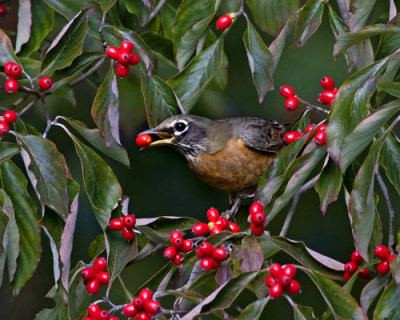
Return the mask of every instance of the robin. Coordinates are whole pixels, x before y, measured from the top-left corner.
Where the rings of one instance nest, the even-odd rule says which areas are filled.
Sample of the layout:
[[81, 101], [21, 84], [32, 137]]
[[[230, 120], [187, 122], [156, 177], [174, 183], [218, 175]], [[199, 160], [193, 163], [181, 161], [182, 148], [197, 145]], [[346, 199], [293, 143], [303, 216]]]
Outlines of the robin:
[[235, 194], [254, 188], [263, 174], [284, 145], [283, 136], [285, 132], [285, 127], [277, 122], [253, 117], [241, 117], [213, 120], [203, 117], [185, 114], [171, 117], [165, 120], [156, 127], [145, 131], [140, 134], [156, 134], [160, 139], [152, 142], [149, 147], [161, 146], [165, 145], [173, 147], [183, 154], [188, 162], [189, 167], [201, 180], [214, 187]]

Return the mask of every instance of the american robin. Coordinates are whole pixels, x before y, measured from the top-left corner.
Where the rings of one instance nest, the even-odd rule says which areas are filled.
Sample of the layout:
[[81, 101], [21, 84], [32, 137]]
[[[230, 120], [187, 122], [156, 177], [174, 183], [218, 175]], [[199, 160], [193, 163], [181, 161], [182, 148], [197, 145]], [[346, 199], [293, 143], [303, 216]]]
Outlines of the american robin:
[[258, 181], [284, 144], [283, 136], [285, 132], [285, 127], [277, 122], [253, 117], [241, 117], [213, 120], [203, 117], [188, 114], [174, 116], [165, 120], [156, 127], [145, 131], [140, 134], [156, 134], [160, 139], [152, 142], [149, 147], [168, 145], [173, 147], [183, 154], [187, 160], [190, 168], [201, 180], [214, 187], [234, 194], [248, 190], [256, 186]]

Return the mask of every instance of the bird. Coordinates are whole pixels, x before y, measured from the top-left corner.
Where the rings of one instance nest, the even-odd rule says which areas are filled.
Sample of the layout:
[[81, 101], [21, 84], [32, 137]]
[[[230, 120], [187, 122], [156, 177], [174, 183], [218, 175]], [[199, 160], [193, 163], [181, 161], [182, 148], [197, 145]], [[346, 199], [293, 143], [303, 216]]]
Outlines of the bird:
[[204, 117], [188, 114], [179, 114], [166, 119], [155, 127], [144, 131], [139, 134], [148, 134], [155, 138], [147, 147], [169, 146], [174, 148], [185, 157], [191, 170], [204, 182], [213, 187], [227, 192], [232, 195], [255, 189], [260, 178], [285, 145], [283, 137], [286, 130], [285, 126], [276, 121], [263, 119], [255, 117], [237, 117], [214, 120]]

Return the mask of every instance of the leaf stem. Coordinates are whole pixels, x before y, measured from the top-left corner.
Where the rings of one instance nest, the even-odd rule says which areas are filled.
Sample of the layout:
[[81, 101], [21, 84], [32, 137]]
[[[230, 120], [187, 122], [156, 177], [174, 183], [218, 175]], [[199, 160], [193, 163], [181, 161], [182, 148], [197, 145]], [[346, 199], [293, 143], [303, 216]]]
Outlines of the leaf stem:
[[53, 124], [50, 117], [45, 101], [44, 97], [41, 95], [40, 94], [40, 98], [42, 105], [44, 114], [46, 118], [47, 125], [45, 130], [42, 136], [44, 137], [42, 138], [46, 138], [48, 133], [50, 129]]
[[140, 25], [134, 32], [137, 33], [141, 31], [146, 25], [152, 21], [166, 3], [166, 0], [163, 0], [159, 1], [155, 8], [152, 10], [148, 18], [143, 22]]
[[96, 71], [97, 71], [105, 61], [106, 59], [107, 58], [103, 57], [93, 66], [79, 77], [69, 82], [69, 86], [75, 86], [86, 80], [89, 77]]

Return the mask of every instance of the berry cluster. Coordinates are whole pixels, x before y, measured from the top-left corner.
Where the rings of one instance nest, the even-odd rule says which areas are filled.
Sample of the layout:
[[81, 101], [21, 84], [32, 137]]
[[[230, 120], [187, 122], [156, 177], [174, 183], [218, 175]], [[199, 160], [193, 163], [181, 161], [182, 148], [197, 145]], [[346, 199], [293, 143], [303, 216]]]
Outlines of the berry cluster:
[[230, 222], [224, 217], [220, 216], [218, 210], [214, 208], [210, 208], [207, 212], [207, 218], [209, 222], [208, 224], [203, 222], [195, 224], [192, 228], [192, 232], [194, 236], [205, 236], [210, 231], [210, 235], [214, 235], [224, 231], [230, 231], [236, 233], [240, 231], [239, 227], [235, 222]]
[[375, 248], [374, 253], [374, 255], [382, 261], [377, 265], [377, 272], [381, 274], [387, 274], [390, 270], [390, 261], [394, 260], [395, 258], [395, 254], [391, 254], [389, 248], [384, 245], [379, 245]]
[[294, 89], [289, 86], [285, 85], [280, 88], [280, 94], [285, 98], [286, 98], [285, 104], [285, 108], [289, 111], [293, 111], [296, 110], [299, 104], [299, 100], [295, 94]]
[[320, 81], [321, 87], [325, 90], [320, 93], [318, 100], [319, 103], [323, 105], [328, 105], [332, 106], [333, 101], [337, 93], [338, 89], [335, 89], [335, 84], [332, 78], [325, 76]]
[[5, 16], [7, 12], [6, 8], [2, 5], [0, 5], [0, 18], [4, 17]]
[[300, 293], [301, 289], [300, 283], [293, 279], [296, 273], [296, 269], [293, 265], [289, 264], [283, 267], [277, 263], [272, 264], [269, 269], [270, 275], [264, 280], [269, 289], [269, 296], [274, 299], [280, 298], [283, 293], [284, 288], [288, 294], [296, 294]]
[[182, 233], [179, 231], [173, 231], [170, 236], [170, 242], [173, 246], [167, 247], [164, 251], [164, 258], [167, 260], [171, 260], [176, 265], [180, 265], [182, 260], [183, 260], [183, 253], [186, 253], [190, 252], [193, 248], [193, 244], [192, 240], [188, 239], [183, 239]]
[[220, 262], [225, 260], [228, 258], [229, 254], [228, 250], [224, 247], [220, 247], [214, 248], [212, 244], [208, 242], [204, 241], [197, 247], [199, 248], [195, 251], [200, 260], [201, 259], [200, 263], [200, 267], [205, 270], [208, 271], [212, 269], [218, 269], [220, 266]]
[[122, 78], [126, 77], [129, 73], [129, 65], [136, 65], [141, 61], [138, 55], [132, 52], [133, 46], [132, 42], [128, 41], [122, 41], [119, 49], [113, 46], [109, 46], [106, 51], [106, 55], [110, 58], [118, 61], [116, 68], [116, 72], [119, 77]]
[[149, 320], [153, 318], [157, 314], [161, 312], [161, 306], [159, 302], [152, 299], [153, 295], [152, 290], [145, 288], [147, 289], [142, 289], [137, 297], [133, 299], [132, 303], [126, 304], [123, 308], [123, 313], [126, 317], [130, 318], [134, 318], [136, 320]]
[[150, 135], [146, 134], [141, 134], [136, 137], [136, 142], [137, 146], [141, 147], [147, 147], [152, 141], [152, 139]]
[[92, 267], [88, 267], [84, 268], [81, 272], [81, 277], [82, 277], [88, 293], [93, 295], [97, 294], [100, 289], [100, 284], [108, 284], [109, 280], [109, 274], [110, 273], [106, 272], [107, 266], [107, 260], [103, 257], [98, 257], [93, 263]]
[[114, 316], [110, 316], [109, 312], [106, 310], [101, 310], [101, 309], [97, 304], [93, 304], [89, 306], [87, 311], [88, 315], [89, 316], [82, 319], [83, 320], [118, 320], [120, 319]]
[[[351, 256], [351, 261], [347, 262], [344, 266], [344, 280], [347, 281], [351, 278], [352, 275], [356, 272], [363, 261], [363, 259], [358, 251], [353, 251], [352, 255]], [[370, 276], [368, 269], [364, 268], [360, 270], [358, 277], [365, 280], [369, 278]]]
[[232, 22], [236, 15], [232, 12], [233, 13], [226, 14], [221, 16], [217, 19], [216, 24], [217, 29], [222, 30], [226, 30], [232, 23]]
[[264, 224], [266, 217], [263, 211], [263, 205], [259, 202], [253, 202], [249, 209], [249, 218], [251, 223], [250, 228], [253, 234], [257, 236], [258, 236], [264, 233]]
[[315, 127], [316, 126], [311, 124], [306, 127], [305, 133], [294, 131], [290, 131], [286, 133], [285, 132], [284, 139], [285, 143], [288, 144], [292, 143], [302, 137], [306, 134], [308, 134], [307, 139], [308, 140], [316, 131], [316, 133], [313, 140], [317, 145], [321, 146], [326, 144], [326, 136], [325, 132], [326, 126], [325, 124], [322, 124], [315, 128]]
[[115, 218], [110, 220], [109, 225], [110, 229], [114, 231], [121, 231], [123, 238], [127, 240], [132, 240], [135, 238], [135, 234], [133, 229], [136, 223], [136, 219], [134, 215], [127, 215], [122, 218]]
[[12, 110], [8, 110], [2, 115], [3, 120], [1, 120], [0, 121], [0, 136], [4, 136], [8, 134], [9, 132], [9, 125], [7, 124], [15, 122], [17, 118], [17, 114], [16, 112]]

